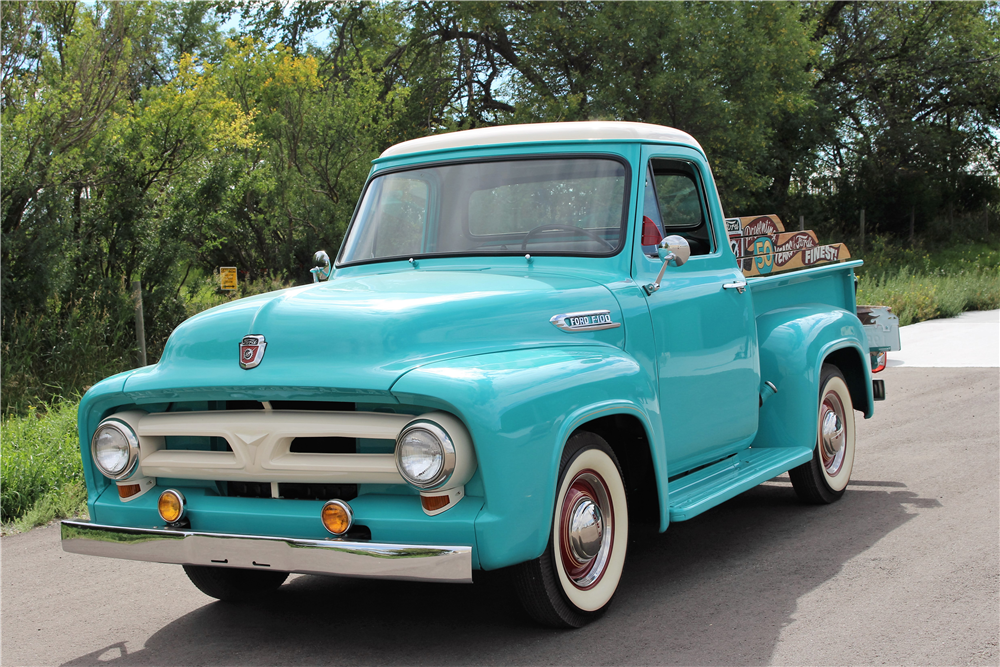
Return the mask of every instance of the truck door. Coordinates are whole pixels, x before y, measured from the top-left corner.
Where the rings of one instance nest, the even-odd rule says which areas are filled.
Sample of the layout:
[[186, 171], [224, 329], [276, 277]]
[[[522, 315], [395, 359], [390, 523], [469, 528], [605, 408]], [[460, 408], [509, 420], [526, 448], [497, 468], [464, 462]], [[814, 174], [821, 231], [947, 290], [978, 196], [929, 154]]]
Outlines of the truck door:
[[[746, 283], [723, 232], [722, 214], [710, 175], [701, 160], [680, 158], [677, 151], [662, 154], [657, 147], [644, 147], [645, 174], [639, 185], [644, 193], [633, 256], [633, 276], [640, 286], [653, 282], [662, 264], [650, 243], [657, 234], [650, 229], [651, 220], [660, 234], [685, 236], [691, 248], [691, 258], [681, 267], [667, 267], [659, 290], [646, 296], [654, 331], [656, 365], [668, 463], [671, 475], [707, 463], [744, 448], [756, 434], [759, 403], [759, 366], [754, 315], [750, 290], [740, 291], [731, 285]], [[639, 238], [645, 223], [646, 239]]]

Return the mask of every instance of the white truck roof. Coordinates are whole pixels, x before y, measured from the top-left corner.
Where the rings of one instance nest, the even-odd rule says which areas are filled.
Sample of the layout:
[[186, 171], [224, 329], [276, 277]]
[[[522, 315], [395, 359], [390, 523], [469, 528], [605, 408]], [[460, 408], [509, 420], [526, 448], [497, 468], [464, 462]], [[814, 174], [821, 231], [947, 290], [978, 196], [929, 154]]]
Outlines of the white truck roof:
[[704, 152], [698, 142], [690, 135], [674, 128], [646, 123], [598, 121], [582, 121], [498, 126], [446, 133], [411, 140], [394, 145], [380, 154], [382, 158], [429, 151], [515, 143], [605, 140], [643, 141], [660, 142], [688, 146]]

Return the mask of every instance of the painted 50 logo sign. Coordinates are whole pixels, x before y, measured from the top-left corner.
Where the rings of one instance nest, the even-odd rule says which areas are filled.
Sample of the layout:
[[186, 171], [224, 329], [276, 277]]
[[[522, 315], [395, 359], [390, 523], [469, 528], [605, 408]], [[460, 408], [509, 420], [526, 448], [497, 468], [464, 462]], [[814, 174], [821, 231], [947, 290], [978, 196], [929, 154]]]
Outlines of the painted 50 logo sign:
[[768, 274], [772, 271], [774, 264], [774, 250], [772, 240], [768, 237], [764, 236], [756, 239], [753, 246], [754, 262], [758, 273], [762, 275]]

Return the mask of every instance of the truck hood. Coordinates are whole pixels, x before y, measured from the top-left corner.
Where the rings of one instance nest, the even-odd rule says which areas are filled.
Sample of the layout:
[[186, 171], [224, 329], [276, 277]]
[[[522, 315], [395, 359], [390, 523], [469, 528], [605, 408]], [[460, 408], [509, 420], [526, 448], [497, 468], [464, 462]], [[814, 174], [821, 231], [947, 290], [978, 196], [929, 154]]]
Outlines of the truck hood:
[[[531, 271], [513, 272], [414, 269], [397, 272], [349, 277], [243, 299], [203, 312], [180, 325], [170, 337], [158, 364], [136, 371], [127, 379], [124, 390], [134, 398], [178, 399], [223, 391], [234, 397], [240, 387], [250, 396], [274, 390], [273, 399], [317, 391], [356, 396], [385, 393], [402, 374], [428, 362], [480, 353], [540, 346], [602, 343], [623, 347], [624, 328], [568, 333], [549, 322], [555, 314], [608, 309], [614, 322], [622, 322], [620, 309], [611, 292], [602, 285], [582, 278]], [[239, 344], [245, 335], [263, 335], [266, 345], [260, 365], [244, 370], [239, 363]]]

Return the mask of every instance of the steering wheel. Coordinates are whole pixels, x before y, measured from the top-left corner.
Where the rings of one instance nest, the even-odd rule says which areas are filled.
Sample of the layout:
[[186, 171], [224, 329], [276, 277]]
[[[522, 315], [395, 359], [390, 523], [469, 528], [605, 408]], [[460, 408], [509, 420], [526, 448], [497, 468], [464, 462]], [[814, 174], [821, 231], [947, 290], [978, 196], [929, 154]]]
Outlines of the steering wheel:
[[526, 233], [522, 241], [521, 252], [526, 251], [528, 240], [533, 236], [546, 231], [565, 231], [580, 232], [589, 237], [597, 241], [606, 245], [610, 250], [614, 250], [614, 246], [595, 232], [587, 229], [568, 225], [550, 224], [543, 224], [533, 228]]

